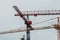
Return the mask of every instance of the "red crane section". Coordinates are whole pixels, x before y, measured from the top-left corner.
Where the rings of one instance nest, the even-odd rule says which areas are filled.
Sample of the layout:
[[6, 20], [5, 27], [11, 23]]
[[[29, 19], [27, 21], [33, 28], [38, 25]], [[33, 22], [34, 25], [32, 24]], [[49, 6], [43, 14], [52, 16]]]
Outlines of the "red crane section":
[[27, 20], [23, 15], [21, 11], [19, 10], [17, 6], [13, 6], [13, 7], [17, 12], [20, 17], [26, 22], [27, 22]]
[[[29, 24], [28, 25], [32, 24], [32, 21], [28, 21], [24, 16], [24, 14], [22, 14], [22, 13], [17, 6], [13, 6], [13, 7], [17, 12], [20, 17], [24, 20], [25, 24]], [[32, 28], [31, 25], [30, 28]]]

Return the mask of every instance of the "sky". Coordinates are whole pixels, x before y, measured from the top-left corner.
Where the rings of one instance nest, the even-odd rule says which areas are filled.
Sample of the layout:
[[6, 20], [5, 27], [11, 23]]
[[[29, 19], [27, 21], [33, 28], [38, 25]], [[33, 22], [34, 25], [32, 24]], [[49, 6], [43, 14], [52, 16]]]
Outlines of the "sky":
[[[21, 28], [26, 28], [26, 24], [25, 26], [23, 19], [22, 21], [22, 18], [21, 18], [17, 16], [17, 17], [13, 15], [17, 13], [13, 8], [13, 6], [18, 6], [21, 11], [25, 11], [38, 10], [60, 10], [60, 6], [59, 3], [60, 5], [60, 0], [0, 0], [0, 31], [4, 31], [12, 29]], [[41, 30], [31, 31], [31, 40], [57, 40], [57, 33], [56, 29], [47, 29], [45, 30]], [[20, 32], [18, 33], [5, 34], [1, 35], [3, 34], [0, 34], [0, 40], [20, 40], [21, 36], [22, 38], [24, 34], [26, 37], [26, 32]], [[39, 22], [50, 19], [51, 18], [59, 17], [59, 15], [52, 15], [54, 16], [50, 15], [51, 16], [47, 15], [48, 16], [44, 15], [45, 16], [41, 15], [40, 16], [34, 17], [35, 16], [30, 16], [30, 20], [32, 20], [33, 24]], [[56, 20], [52, 20], [54, 21], [51, 21], [39, 24], [33, 25], [31, 26], [36, 27], [40, 27], [48, 25], [55, 24], [56, 22]]]

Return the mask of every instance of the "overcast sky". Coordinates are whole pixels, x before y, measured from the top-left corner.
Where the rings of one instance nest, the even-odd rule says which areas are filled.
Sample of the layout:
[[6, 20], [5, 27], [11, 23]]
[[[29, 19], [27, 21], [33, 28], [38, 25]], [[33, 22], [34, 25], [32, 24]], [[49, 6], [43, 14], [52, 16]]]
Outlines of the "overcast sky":
[[[14, 5], [18, 6], [21, 11], [25, 11], [34, 10], [59, 10], [60, 8], [60, 0], [0, 0], [0, 31], [3, 31], [11, 29], [21, 28], [25, 28], [27, 26], [23, 23], [25, 22], [21, 19], [23, 18], [17, 17], [16, 17], [13, 15], [17, 13], [13, 8]], [[49, 29], [47, 30], [46, 28], [46, 30], [32, 31], [31, 32], [31, 40], [57, 40], [57, 31], [54, 29]], [[1, 35], [0, 33], [0, 40], [20, 40], [21, 37], [24, 37], [22, 36], [27, 34], [24, 32], [19, 32], [19, 33], [5, 34]], [[30, 20], [32, 20], [33, 24], [41, 21], [47, 20], [51, 18], [60, 17], [55, 15], [55, 16], [50, 15], [52, 16], [41, 16], [43, 15], [35, 17], [34, 16], [30, 17]], [[39, 27], [49, 25], [56, 23], [56, 20], [52, 20], [54, 21], [50, 21], [45, 23], [33, 25], [31, 26], [35, 27]]]

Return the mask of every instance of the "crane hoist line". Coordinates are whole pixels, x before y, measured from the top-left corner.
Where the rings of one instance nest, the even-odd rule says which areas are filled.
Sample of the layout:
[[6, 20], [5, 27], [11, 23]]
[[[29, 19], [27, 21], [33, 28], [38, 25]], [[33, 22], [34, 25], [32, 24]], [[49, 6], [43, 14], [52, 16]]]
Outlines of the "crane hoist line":
[[32, 24], [32, 25], [36, 25], [37, 24], [42, 23], [53, 20], [59, 18], [57, 17], [55, 18], [53, 18], [43, 21]]

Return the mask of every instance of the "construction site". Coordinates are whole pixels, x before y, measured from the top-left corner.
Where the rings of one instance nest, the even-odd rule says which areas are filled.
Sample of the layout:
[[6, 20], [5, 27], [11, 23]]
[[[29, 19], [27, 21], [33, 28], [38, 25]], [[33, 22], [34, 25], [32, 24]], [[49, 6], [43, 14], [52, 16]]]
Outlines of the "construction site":
[[[16, 19], [16, 21], [14, 21], [14, 23], [17, 22], [16, 24], [18, 24], [18, 22], [21, 23], [19, 24], [19, 28], [18, 27], [14, 28], [13, 27], [10, 29], [9, 27], [8, 29], [7, 28], [4, 28], [2, 27], [2, 28], [0, 28], [0, 29], [2, 29], [3, 31], [0, 31], [0, 36], [2, 36], [3, 37], [4, 34], [6, 36], [10, 35], [12, 40], [13, 40], [18, 37], [16, 35], [18, 35], [19, 37], [18, 40], [42, 40], [42, 39], [45, 39], [46, 40], [47, 39], [47, 40], [51, 40], [52, 39], [52, 40], [55, 40], [56, 39], [56, 40], [60, 40], [60, 10], [57, 10], [55, 9], [55, 10], [31, 10], [29, 11], [28, 9], [27, 11], [22, 11], [20, 8], [20, 7], [18, 7], [17, 5], [14, 5], [12, 7], [14, 11], [15, 12], [13, 16], [14, 16], [15, 19], [14, 20]], [[4, 40], [9, 40], [8, 37], [4, 37]], [[11, 23], [12, 24], [13, 22], [11, 22], [12, 21], [12, 19], [9, 19]], [[13, 39], [13, 34], [15, 34], [15, 38]], [[0, 38], [1, 40], [3, 40], [3, 38]], [[25, 27], [21, 27], [21, 25]], [[15, 33], [19, 33], [19, 34], [15, 34]], [[17, 20], [20, 20], [17, 22]], [[4, 29], [7, 29], [7, 30], [4, 30]], [[36, 35], [38, 35], [37, 37]], [[45, 30], [45, 31], [42, 30]], [[47, 31], [45, 32], [45, 31]], [[41, 32], [39, 33], [39, 32]], [[40, 33], [42, 33], [40, 34]], [[49, 33], [51, 33], [49, 34]], [[19, 34], [21, 34], [19, 35]], [[51, 34], [53, 34], [51, 35]], [[43, 35], [41, 36], [41, 35]], [[46, 35], [44, 36], [44, 35]], [[5, 38], [7, 38], [5, 39]], [[45, 39], [45, 38], [47, 38]], [[16, 16], [16, 17], [15, 17]], [[19, 18], [20, 18], [20, 19]], [[1, 19], [2, 20], [2, 19]], [[7, 20], [6, 20], [7, 21]], [[20, 21], [20, 22], [19, 21]], [[6, 22], [7, 23], [7, 22]], [[12, 25], [11, 25], [12, 26]], [[54, 34], [55, 33], [55, 34]], [[49, 36], [50, 35], [50, 36]], [[53, 39], [52, 38], [53, 38]]]

